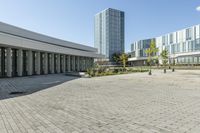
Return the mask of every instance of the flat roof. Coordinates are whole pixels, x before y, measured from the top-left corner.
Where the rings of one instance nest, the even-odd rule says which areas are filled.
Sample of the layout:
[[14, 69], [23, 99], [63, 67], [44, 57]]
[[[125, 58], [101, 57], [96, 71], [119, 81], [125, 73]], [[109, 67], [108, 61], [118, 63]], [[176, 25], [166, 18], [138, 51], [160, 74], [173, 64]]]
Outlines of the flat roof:
[[111, 10], [121, 12], [125, 13], [125, 12], [118, 9], [111, 8], [107, 8], [95, 14], [95, 16], [104, 12], [108, 10], [108, 11]]
[[19, 37], [32, 40], [41, 42], [50, 44], [64, 47], [78, 50], [90, 52], [97, 52], [97, 49], [89, 46], [87, 46], [80, 44], [72, 42], [59, 39], [45, 35], [31, 31], [21, 28], [8, 24], [1, 22], [0, 23], [0, 32], [7, 34], [8, 34]]

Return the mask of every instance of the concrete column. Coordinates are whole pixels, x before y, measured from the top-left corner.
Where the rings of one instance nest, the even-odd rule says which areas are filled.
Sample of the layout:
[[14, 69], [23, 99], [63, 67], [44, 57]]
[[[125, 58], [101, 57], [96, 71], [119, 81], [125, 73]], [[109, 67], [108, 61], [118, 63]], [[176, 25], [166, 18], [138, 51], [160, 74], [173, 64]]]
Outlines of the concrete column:
[[88, 62], [89, 64], [88, 65], [90, 69], [92, 66], [92, 58], [87, 59], [89, 60]]
[[87, 69], [90, 68], [90, 58], [87, 58]]
[[93, 67], [94, 63], [94, 58], [91, 58], [91, 63], [90, 67]]
[[79, 57], [79, 71], [82, 71], [82, 57]]
[[80, 61], [81, 71], [85, 70], [84, 69], [84, 58], [82, 57], [81, 56]]
[[40, 61], [40, 52], [35, 53], [37, 54], [36, 60], [37, 64], [36, 69], [36, 74], [39, 75], [40, 75], [40, 64], [41, 66]]
[[73, 62], [72, 67], [72, 71], [75, 71], [75, 56], [72, 56], [72, 64]]
[[86, 71], [89, 67], [90, 69], [90, 60], [87, 56], [86, 61]]
[[71, 71], [71, 67], [69, 66], [71, 66], [70, 61], [70, 55], [68, 55], [67, 58], [67, 69], [69, 73]]
[[52, 52], [51, 57], [51, 73], [54, 74], [55, 73], [54, 70], [54, 54]]
[[91, 58], [88, 58], [88, 68], [91, 68]]
[[57, 73], [60, 73], [60, 54], [58, 54], [57, 57], [58, 57], [57, 60], [58, 60], [56, 65], [57, 67]]
[[85, 59], [85, 63], [84, 70], [86, 71], [88, 67], [88, 60], [86, 56]]
[[44, 55], [44, 66], [45, 64], [44, 70], [44, 74], [48, 74], [48, 53], [45, 52]]
[[82, 64], [81, 62], [82, 71], [84, 71], [84, 65], [85, 67], [84, 62], [84, 58], [83, 56], [81, 60]]
[[63, 73], [65, 73], [66, 69], [66, 55], [63, 55], [63, 62], [62, 60], [63, 64], [62, 65]]
[[93, 67], [92, 66], [91, 59], [90, 57], [88, 60], [89, 65], [88, 63], [89, 68]]
[[85, 71], [85, 57], [83, 57], [82, 60], [82, 70]]
[[91, 58], [87, 59], [90, 61], [88, 61], [89, 65], [88, 65], [90, 69], [92, 67], [92, 63]]
[[23, 66], [23, 54], [22, 49], [20, 49], [18, 50], [17, 63], [17, 70], [18, 76], [22, 76]]
[[80, 57], [78, 55], [77, 60], [77, 70], [79, 73], [80, 69]]
[[12, 59], [11, 55], [12, 53], [12, 49], [10, 48], [8, 48], [6, 49], [7, 53], [7, 77], [12, 77]]
[[27, 63], [28, 67], [28, 75], [32, 75], [33, 71], [33, 58], [32, 51], [30, 49], [28, 52], [28, 65]]

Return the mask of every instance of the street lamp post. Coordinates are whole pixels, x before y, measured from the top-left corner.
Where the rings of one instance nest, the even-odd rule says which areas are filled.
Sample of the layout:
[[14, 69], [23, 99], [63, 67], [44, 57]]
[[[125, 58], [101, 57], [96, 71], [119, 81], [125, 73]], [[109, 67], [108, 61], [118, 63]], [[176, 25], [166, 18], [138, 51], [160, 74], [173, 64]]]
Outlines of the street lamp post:
[[175, 67], [174, 69], [175, 65], [175, 55], [173, 53], [172, 62], [173, 60], [172, 64], [173, 68], [172, 66], [172, 72], [175, 72]]

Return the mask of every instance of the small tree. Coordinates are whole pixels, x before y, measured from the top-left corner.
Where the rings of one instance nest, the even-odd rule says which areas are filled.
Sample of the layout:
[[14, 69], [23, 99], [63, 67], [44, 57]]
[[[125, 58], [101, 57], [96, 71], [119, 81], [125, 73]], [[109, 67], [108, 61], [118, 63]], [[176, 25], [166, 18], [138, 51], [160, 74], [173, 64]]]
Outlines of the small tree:
[[169, 54], [167, 49], [164, 49], [161, 54], [162, 61], [164, 68], [164, 73], [166, 73], [166, 68], [168, 61], [168, 56]]
[[112, 56], [113, 61], [116, 62], [117, 65], [120, 61], [120, 53], [114, 53]]
[[156, 48], [156, 45], [154, 40], [151, 40], [150, 47], [148, 49], [147, 48], [145, 52], [148, 56], [148, 60], [147, 61], [149, 65], [149, 75], [153, 74], [151, 72], [152, 59], [156, 54], [158, 52], [158, 48]]
[[157, 55], [154, 59], [154, 63], [155, 63], [158, 69], [159, 66], [159, 59]]
[[128, 62], [128, 58], [127, 54], [123, 53], [119, 56], [121, 63], [123, 64], [123, 68], [125, 71], [127, 60]]

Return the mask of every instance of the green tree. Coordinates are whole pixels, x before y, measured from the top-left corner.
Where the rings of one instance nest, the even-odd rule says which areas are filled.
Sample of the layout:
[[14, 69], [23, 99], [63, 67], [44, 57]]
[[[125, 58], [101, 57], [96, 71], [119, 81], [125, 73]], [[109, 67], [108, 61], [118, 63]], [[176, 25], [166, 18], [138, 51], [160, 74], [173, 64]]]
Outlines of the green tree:
[[154, 62], [158, 69], [159, 65], [159, 59], [157, 55], [154, 59]]
[[125, 70], [126, 66], [127, 61], [128, 63], [128, 58], [127, 54], [123, 53], [119, 56], [120, 61], [123, 65], [123, 69]]
[[119, 64], [120, 62], [120, 53], [114, 53], [112, 56], [113, 61], [117, 63], [115, 64]]
[[168, 56], [169, 54], [167, 49], [164, 49], [161, 54], [162, 62], [164, 66], [164, 73], [166, 73], [166, 68], [168, 61]]
[[158, 48], [156, 48], [156, 45], [154, 40], [151, 40], [150, 47], [148, 49], [147, 48], [145, 52], [148, 56], [148, 60], [147, 61], [149, 65], [149, 75], [153, 74], [151, 72], [152, 58], [157, 55], [155, 54], [158, 52]]

